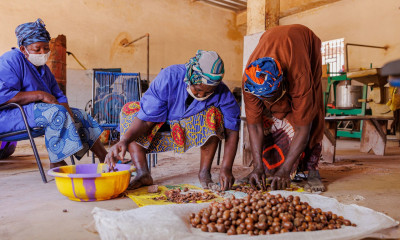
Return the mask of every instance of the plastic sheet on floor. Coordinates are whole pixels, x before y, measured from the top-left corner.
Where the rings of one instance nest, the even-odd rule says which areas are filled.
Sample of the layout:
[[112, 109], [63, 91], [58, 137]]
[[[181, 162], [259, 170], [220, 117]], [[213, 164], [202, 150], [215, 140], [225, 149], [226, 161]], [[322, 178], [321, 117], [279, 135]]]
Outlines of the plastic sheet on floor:
[[[184, 188], [188, 188], [190, 192], [208, 192], [213, 193], [209, 191], [205, 191], [201, 188], [194, 185], [186, 184], [181, 184], [177, 185], [171, 185], [161, 186], [163, 185], [158, 186], [159, 192], [157, 193], [148, 193], [148, 186], [137, 189], [128, 191], [127, 196], [135, 202], [139, 207], [143, 207], [149, 205], [163, 205], [173, 204], [175, 203], [167, 200], [156, 200], [156, 198], [162, 197], [166, 197], [165, 192], [171, 189], [178, 189], [178, 188], [182, 190], [182, 194], [186, 194], [183, 191]], [[216, 200], [222, 200], [224, 199], [218, 196], [219, 195], [213, 194], [217, 197], [208, 201], [199, 201], [196, 203], [209, 202]]]
[[[220, 201], [227, 197], [234, 195], [237, 198], [242, 198], [248, 195], [247, 194], [239, 191], [229, 190], [231, 191], [225, 191], [223, 196], [209, 190], [205, 190], [199, 186], [194, 185], [190, 184], [180, 184], [176, 185], [167, 185], [163, 186], [163, 185], [158, 186], [159, 192], [155, 193], [148, 193], [148, 186], [142, 187], [138, 189], [132, 190], [128, 190], [126, 194], [129, 198], [133, 200], [138, 206], [138, 207], [142, 207], [150, 205], [158, 205], [177, 204], [167, 200], [157, 200], [157, 198], [164, 197], [166, 198], [165, 192], [171, 189], [178, 189], [178, 188], [182, 190], [181, 194], [186, 194], [190, 192], [207, 192], [212, 194], [216, 196], [216, 198], [209, 200], [201, 201], [197, 201], [197, 203], [209, 202], [216, 201]], [[292, 191], [300, 192], [304, 192], [304, 189], [293, 184], [291, 185]], [[183, 188], [188, 188], [189, 192], [183, 192]]]
[[[209, 205], [209, 203], [205, 203], [197, 204], [192, 203], [188, 204], [152, 205], [125, 211], [111, 211], [95, 207], [92, 212], [98, 232], [102, 240], [115, 239], [227, 239], [231, 240], [246, 239], [266, 239], [265, 235], [258, 236], [240, 235], [231, 236], [221, 233], [208, 233], [192, 227], [189, 222], [189, 214], [193, 212], [196, 213], [201, 209]], [[285, 197], [289, 195], [300, 196], [301, 201], [305, 201], [315, 208], [320, 208], [324, 211], [331, 211], [348, 219], [353, 223], [357, 224], [357, 227], [345, 226], [340, 229], [309, 232], [298, 232], [269, 235], [267, 239], [293, 239], [297, 240], [306, 239], [359, 239], [367, 237], [376, 232], [397, 226], [399, 223], [385, 214], [355, 204], [347, 205], [339, 203], [336, 199], [317, 195], [283, 191], [274, 191], [270, 194], [280, 194]]]

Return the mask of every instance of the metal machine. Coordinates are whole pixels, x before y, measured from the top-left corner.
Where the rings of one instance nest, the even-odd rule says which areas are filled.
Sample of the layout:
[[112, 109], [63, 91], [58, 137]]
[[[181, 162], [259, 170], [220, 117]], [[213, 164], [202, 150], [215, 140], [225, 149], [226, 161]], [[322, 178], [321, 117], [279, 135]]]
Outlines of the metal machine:
[[[325, 112], [327, 116], [341, 116], [356, 115], [360, 116], [371, 115], [381, 115], [379, 116], [390, 114], [390, 109], [387, 108], [385, 102], [387, 94], [387, 90], [384, 86], [387, 82], [385, 77], [380, 77], [380, 68], [372, 68], [364, 70], [347, 72], [331, 72], [328, 63], [327, 70], [327, 87], [324, 93], [324, 100]], [[362, 121], [344, 121], [338, 123], [337, 136], [340, 137], [361, 138]], [[387, 47], [383, 47], [357, 44], [346, 43], [346, 69], [348, 69], [348, 46], [369, 47], [374, 48], [387, 49]], [[354, 80], [361, 84], [356, 84], [351, 80]], [[369, 108], [367, 108], [367, 103], [369, 103]]]

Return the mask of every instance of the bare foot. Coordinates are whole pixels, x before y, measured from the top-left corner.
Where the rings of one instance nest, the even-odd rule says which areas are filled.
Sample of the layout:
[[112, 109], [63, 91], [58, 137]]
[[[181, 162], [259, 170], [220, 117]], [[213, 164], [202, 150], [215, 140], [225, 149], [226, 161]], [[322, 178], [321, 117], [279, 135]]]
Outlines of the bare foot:
[[145, 174], [141, 175], [137, 175], [130, 183], [128, 187], [128, 190], [131, 190], [139, 188], [143, 186], [148, 186], [153, 185], [153, 180], [150, 174]]
[[313, 192], [319, 192], [319, 191], [323, 192], [326, 190], [325, 187], [322, 182], [318, 170], [309, 170], [308, 173], [307, 183], [305, 184], [304, 188], [306, 191]]
[[67, 166], [68, 165], [63, 159], [62, 161], [54, 163], [51, 162], [50, 165], [50, 169], [63, 166]]
[[207, 189], [209, 189], [209, 186], [212, 186], [213, 182], [211, 177], [211, 173], [208, 171], [200, 171], [198, 176], [200, 183], [202, 187], [202, 188]]

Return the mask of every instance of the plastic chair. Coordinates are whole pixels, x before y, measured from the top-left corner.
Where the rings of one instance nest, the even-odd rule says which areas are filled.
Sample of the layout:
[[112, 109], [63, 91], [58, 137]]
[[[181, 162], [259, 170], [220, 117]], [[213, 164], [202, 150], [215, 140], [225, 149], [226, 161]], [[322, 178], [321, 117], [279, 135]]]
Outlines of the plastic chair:
[[[7, 108], [15, 108], [15, 107], [19, 109], [25, 125], [25, 129], [22, 130], [9, 132], [0, 134], [0, 141], [10, 142], [17, 141], [25, 140], [29, 139], [36, 161], [41, 176], [44, 183], [47, 183], [46, 175], [45, 175], [39, 155], [35, 143], [34, 138], [41, 136], [45, 134], [45, 129], [39, 127], [31, 128], [28, 123], [27, 119], [26, 114], [22, 106], [16, 103], [8, 103], [8, 104], [0, 106], [0, 110]], [[71, 156], [71, 161], [74, 166], [75, 162], [73, 156]]]

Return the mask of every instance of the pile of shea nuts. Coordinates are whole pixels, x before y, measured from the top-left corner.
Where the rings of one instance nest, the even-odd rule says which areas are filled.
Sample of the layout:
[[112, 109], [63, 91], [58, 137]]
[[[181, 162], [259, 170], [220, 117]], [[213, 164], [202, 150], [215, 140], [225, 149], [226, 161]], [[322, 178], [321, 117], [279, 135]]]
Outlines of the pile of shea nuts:
[[261, 235], [276, 234], [288, 232], [303, 232], [323, 230], [337, 229], [343, 226], [357, 226], [346, 219], [330, 211], [324, 212], [319, 208], [313, 208], [306, 202], [302, 202], [299, 196], [292, 196], [284, 197], [279, 194], [274, 195], [267, 192], [263, 193], [260, 191], [254, 191], [247, 196], [241, 199], [237, 199], [233, 196], [223, 202], [212, 202], [209, 207], [200, 210], [197, 214], [191, 213], [190, 218], [190, 222], [193, 227], [198, 228], [205, 232], [215, 232], [226, 233], [229, 235], [246, 234], [253, 235]]

